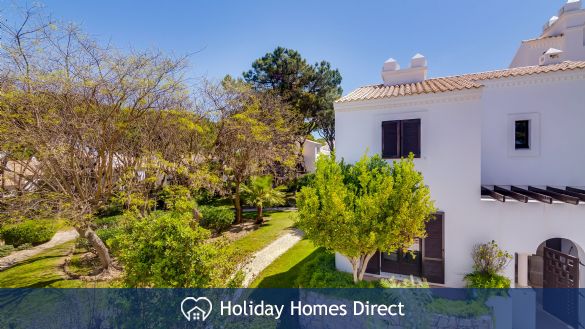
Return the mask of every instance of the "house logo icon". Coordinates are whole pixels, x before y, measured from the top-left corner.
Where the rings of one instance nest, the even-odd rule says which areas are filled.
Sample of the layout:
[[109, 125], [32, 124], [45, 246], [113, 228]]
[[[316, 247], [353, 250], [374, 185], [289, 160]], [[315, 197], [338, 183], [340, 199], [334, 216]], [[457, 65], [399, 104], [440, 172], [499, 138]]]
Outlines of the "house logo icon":
[[182, 300], [181, 305], [181, 311], [184, 317], [189, 321], [205, 321], [211, 313], [212, 309], [212, 303], [208, 298], [204, 297], [187, 297]]

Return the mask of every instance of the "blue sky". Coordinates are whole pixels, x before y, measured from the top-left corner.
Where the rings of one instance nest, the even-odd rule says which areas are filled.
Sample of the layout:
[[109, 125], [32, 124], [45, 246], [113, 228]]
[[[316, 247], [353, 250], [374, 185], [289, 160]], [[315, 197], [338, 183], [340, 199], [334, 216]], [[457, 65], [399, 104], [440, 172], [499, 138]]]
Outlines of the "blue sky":
[[[504, 68], [508, 66], [521, 40], [539, 36], [542, 26], [563, 4], [565, 0], [520, 0], [460, 1], [450, 0], [322, 1], [313, 0], [287, 1], [128, 1], [118, 0], [82, 1], [44, 0], [46, 11], [58, 19], [79, 23], [90, 35], [109, 41], [122, 48], [159, 48], [166, 52], [181, 55], [199, 51], [191, 57], [190, 77], [206, 76], [217, 80], [226, 74], [239, 75], [250, 67], [252, 61], [279, 46], [296, 49], [311, 62], [326, 60], [339, 69], [343, 77], [344, 94], [361, 85], [381, 82], [380, 72], [383, 62], [390, 57], [397, 59], [402, 67], [407, 67], [411, 56], [418, 52], [427, 56], [430, 76], [441, 76]], [[0, 5], [8, 5], [8, 0], [0, 0]]]

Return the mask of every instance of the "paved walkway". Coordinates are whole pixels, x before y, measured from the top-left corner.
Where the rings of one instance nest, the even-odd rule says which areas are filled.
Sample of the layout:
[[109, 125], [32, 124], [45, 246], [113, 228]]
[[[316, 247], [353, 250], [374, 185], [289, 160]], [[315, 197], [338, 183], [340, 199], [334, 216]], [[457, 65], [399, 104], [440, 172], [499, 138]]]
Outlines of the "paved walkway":
[[79, 233], [74, 229], [66, 231], [60, 231], [55, 234], [51, 240], [45, 243], [32, 248], [15, 252], [11, 254], [0, 259], [0, 272], [12, 266], [46, 250], [61, 244], [68, 242], [77, 238]]
[[244, 271], [246, 275], [243, 283], [243, 287], [247, 287], [254, 279], [257, 275], [275, 260], [298, 242], [303, 238], [303, 232], [297, 229], [292, 229], [275, 240], [267, 246], [253, 255], [253, 258], [251, 262], [245, 266]]

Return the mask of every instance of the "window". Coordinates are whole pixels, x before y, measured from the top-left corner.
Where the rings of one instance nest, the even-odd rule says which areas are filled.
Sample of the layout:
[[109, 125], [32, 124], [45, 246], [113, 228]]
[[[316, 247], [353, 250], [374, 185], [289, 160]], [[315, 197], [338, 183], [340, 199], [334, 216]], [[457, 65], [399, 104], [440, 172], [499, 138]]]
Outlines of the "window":
[[509, 157], [536, 157], [540, 156], [541, 131], [540, 130], [540, 115], [537, 111], [530, 113], [512, 113], [508, 114], [507, 125], [507, 132], [508, 130], [506, 141]]
[[530, 149], [530, 120], [515, 120], [515, 149]]
[[421, 138], [421, 119], [413, 119], [409, 120], [402, 120], [386, 121], [382, 122], [382, 158], [394, 158], [407, 157], [412, 152], [416, 158], [420, 158]]

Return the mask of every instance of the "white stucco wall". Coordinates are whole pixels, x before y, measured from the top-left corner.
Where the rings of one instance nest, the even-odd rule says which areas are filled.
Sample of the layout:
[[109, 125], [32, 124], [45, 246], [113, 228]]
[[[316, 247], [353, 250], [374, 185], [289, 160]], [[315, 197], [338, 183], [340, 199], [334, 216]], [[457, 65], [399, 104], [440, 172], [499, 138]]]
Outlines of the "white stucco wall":
[[[585, 186], [585, 146], [581, 144], [585, 139], [585, 73], [582, 69], [571, 72], [564, 72], [520, 78], [486, 81], [482, 101], [482, 183], [486, 185], [501, 184], [534, 185]], [[540, 127], [533, 127], [532, 133], [538, 135], [540, 147], [535, 154], [527, 156], [511, 153], [509, 147], [513, 141], [510, 136], [509, 125], [511, 115], [535, 113], [539, 115]]]
[[319, 143], [310, 140], [306, 140], [303, 146], [303, 155], [305, 167], [306, 171], [310, 173], [314, 172], [315, 168], [316, 160], [321, 149], [324, 146]]
[[[445, 212], [445, 229], [446, 285], [455, 285], [459, 284], [459, 277], [453, 274], [466, 265], [466, 261], [456, 252], [460, 247], [461, 226], [467, 226], [473, 231], [473, 220], [468, 217], [473, 215], [480, 199], [480, 185], [481, 131], [480, 124], [481, 110], [480, 105], [481, 89], [430, 96], [428, 95], [405, 97], [394, 100], [370, 101], [363, 107], [354, 103], [348, 106], [336, 104], [336, 140], [337, 156], [349, 162], [356, 162], [368, 148], [370, 154], [381, 153], [381, 121], [421, 118], [421, 158], [415, 160], [416, 167], [423, 172], [426, 184], [430, 186], [432, 196], [439, 210]], [[338, 258], [338, 268], [347, 269], [347, 263]]]

